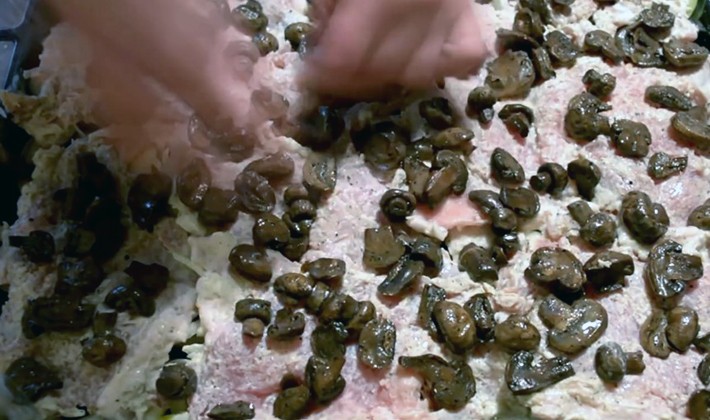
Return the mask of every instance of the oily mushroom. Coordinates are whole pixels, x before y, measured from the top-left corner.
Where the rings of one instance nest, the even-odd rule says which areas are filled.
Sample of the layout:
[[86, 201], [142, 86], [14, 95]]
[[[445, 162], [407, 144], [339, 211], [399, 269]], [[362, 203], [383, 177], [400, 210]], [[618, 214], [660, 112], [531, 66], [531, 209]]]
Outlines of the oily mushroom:
[[587, 201], [580, 200], [567, 205], [572, 216], [580, 225], [580, 235], [583, 240], [595, 247], [602, 247], [612, 244], [616, 238], [616, 230], [617, 226], [615, 220], [609, 215], [605, 213], [593, 213]]
[[640, 342], [643, 349], [653, 357], [665, 359], [670, 355], [671, 349], [667, 339], [666, 332], [668, 321], [665, 312], [661, 310], [653, 309], [651, 313], [641, 326], [640, 331]]
[[612, 35], [602, 30], [594, 30], [586, 33], [583, 43], [584, 52], [588, 54], [599, 54], [611, 62], [617, 64], [622, 62], [624, 58], [624, 52], [620, 49]]
[[17, 401], [23, 403], [32, 403], [37, 401], [53, 391], [58, 390], [63, 388], [63, 382], [56, 371], [31, 357], [25, 356], [12, 361], [4, 373], [4, 382], [8, 390]]
[[625, 286], [625, 277], [633, 274], [635, 270], [633, 260], [630, 255], [625, 254], [614, 251], [602, 251], [596, 253], [585, 263], [583, 267], [588, 283], [594, 287], [598, 292], [605, 293], [612, 292]]
[[697, 336], [699, 329], [699, 322], [697, 313], [694, 309], [684, 306], [677, 306], [669, 311], [667, 315], [668, 324], [666, 330], [667, 339], [672, 348], [682, 353], [688, 350], [690, 346]]
[[463, 193], [466, 188], [469, 176], [468, 169], [463, 161], [456, 152], [449, 150], [439, 150], [436, 154], [432, 163], [432, 167], [435, 171], [432, 175], [431, 179], [434, 179], [438, 171], [443, 169], [448, 166], [452, 167], [455, 171], [456, 175], [454, 181], [451, 185], [451, 190], [454, 194], [459, 195]]
[[567, 167], [567, 171], [569, 178], [575, 181], [579, 194], [586, 200], [591, 201], [594, 197], [595, 188], [599, 183], [602, 176], [601, 169], [593, 162], [585, 158], [580, 158], [568, 163]]
[[311, 278], [316, 281], [329, 282], [335, 282], [342, 279], [346, 272], [346, 264], [344, 260], [333, 258], [320, 258], [307, 262], [301, 266], [301, 270], [308, 273]]
[[617, 383], [621, 381], [626, 374], [640, 375], [645, 369], [645, 365], [642, 352], [625, 352], [620, 345], [614, 342], [608, 342], [598, 347], [595, 354], [594, 363], [595, 370], [597, 374], [604, 382]]
[[481, 293], [473, 296], [464, 304], [464, 308], [469, 314], [475, 323], [478, 340], [483, 342], [493, 340], [495, 328], [497, 324], [494, 315], [494, 311], [490, 300], [487, 294]]
[[639, 158], [647, 156], [649, 149], [649, 145], [652, 143], [651, 134], [647, 126], [642, 123], [624, 119], [616, 119], [611, 127], [611, 138], [613, 144], [621, 155], [625, 157], [635, 158]]
[[527, 137], [529, 133], [530, 128], [534, 121], [534, 113], [530, 108], [522, 104], [506, 104], [499, 112], [498, 116], [505, 124], [508, 129], [515, 133], [519, 134], [523, 137]]
[[703, 266], [700, 257], [683, 253], [682, 245], [670, 240], [666, 240], [653, 247], [648, 256], [648, 260], [644, 272], [644, 278], [653, 298], [663, 307], [671, 307], [675, 305], [687, 287], [687, 283], [697, 280], [703, 276]]
[[613, 91], [616, 86], [616, 77], [609, 73], [602, 74], [594, 69], [589, 69], [584, 75], [582, 80], [586, 87], [588, 92], [601, 99], [607, 98]]
[[513, 185], [511, 186], [521, 185], [525, 180], [525, 174], [524, 170], [518, 161], [508, 152], [501, 148], [495, 148], [491, 156], [490, 162], [492, 175], [501, 185]]
[[522, 350], [526, 350], [530, 351], [536, 349], [540, 342], [541, 337], [538, 329], [526, 318], [519, 315], [512, 315], [504, 321], [496, 325], [494, 331], [494, 338], [496, 343], [504, 349], [511, 352]]
[[398, 261], [390, 270], [384, 280], [380, 284], [377, 289], [380, 294], [384, 296], [396, 296], [410, 289], [423, 273], [425, 265], [422, 261], [413, 260], [405, 256]]
[[611, 106], [603, 102], [595, 96], [586, 92], [584, 92], [575, 96], [569, 101], [564, 120], [564, 125], [567, 135], [576, 140], [585, 141], [591, 141], [601, 134], [607, 134], [610, 130], [610, 124], [608, 118], [599, 113], [610, 110]]
[[167, 362], [163, 367], [158, 378], [155, 383], [156, 389], [159, 395], [169, 400], [179, 400], [187, 398], [193, 395], [197, 387], [197, 376], [194, 370], [188, 366], [186, 359], [178, 359]]
[[413, 214], [417, 203], [416, 197], [411, 192], [399, 189], [390, 189], [383, 194], [379, 203], [382, 212], [390, 221], [402, 221]]
[[505, 376], [506, 383], [511, 392], [515, 395], [528, 395], [542, 390], [574, 375], [575, 371], [569, 359], [563, 356], [548, 359], [543, 357], [536, 359], [533, 352], [522, 350], [514, 354], [506, 365]]
[[646, 193], [638, 191], [633, 191], [628, 193], [623, 197], [621, 207], [621, 215], [624, 223], [633, 238], [644, 244], [652, 244], [665, 234], [668, 228], [670, 222], [667, 214], [662, 204], [658, 203], [654, 203]]
[[606, 329], [608, 324], [607, 312], [601, 304], [591, 299], [583, 298], [576, 301], [571, 305], [566, 304], [554, 296], [549, 294], [540, 304], [538, 314], [542, 320], [550, 329], [548, 335], [548, 343], [551, 347], [568, 354], [575, 354], [589, 347], [600, 338]]
[[504, 206], [512, 210], [515, 214], [521, 218], [532, 218], [539, 212], [540, 206], [539, 197], [534, 191], [524, 187], [517, 187], [517, 188], [503, 186], [500, 191], [499, 200]]
[[694, 392], [689, 399], [687, 405], [687, 411], [690, 418], [694, 420], [705, 420], [710, 418], [710, 390], [701, 389], [701, 390]]
[[693, 209], [688, 217], [687, 224], [689, 226], [693, 226], [703, 230], [710, 230], [710, 198], [701, 205]]
[[535, 70], [532, 62], [526, 53], [522, 51], [508, 51], [494, 59], [488, 66], [488, 72], [485, 83], [493, 92], [497, 99], [524, 97], [529, 93], [535, 79]]
[[337, 358], [341, 358], [345, 356], [346, 352], [346, 348], [345, 343], [348, 337], [348, 332], [344, 324], [338, 320], [330, 323], [318, 325], [313, 331], [311, 337], [311, 347], [314, 356], [326, 359]]
[[449, 362], [438, 356], [431, 354], [426, 354], [418, 356], [400, 356], [399, 365], [406, 369], [413, 370], [422, 378], [422, 393], [428, 398], [431, 409], [435, 411], [442, 409], [453, 411], [459, 410], [465, 406], [476, 393], [476, 382], [472, 370], [465, 361], [453, 360]]
[[661, 107], [673, 111], [688, 111], [693, 107], [693, 103], [691, 99], [676, 88], [671, 86], [657, 85], [653, 85], [646, 88], [644, 96], [646, 101], [657, 107]]
[[252, 245], [246, 244], [238, 244], [230, 252], [229, 259], [230, 267], [243, 276], [251, 280], [263, 283], [270, 282], [272, 275], [272, 271], [269, 259], [265, 251]]
[[586, 277], [583, 271], [583, 267], [580, 261], [570, 252], [564, 249], [548, 247], [543, 247], [536, 250], [531, 256], [529, 267], [525, 270], [524, 274], [527, 279], [538, 285], [552, 287], [554, 292], [559, 293], [574, 293], [580, 291], [586, 281]]
[[485, 85], [475, 88], [468, 94], [466, 112], [470, 117], [475, 118], [482, 124], [486, 124], [492, 121], [495, 114], [493, 107], [497, 100], [494, 92], [489, 86]]
[[417, 319], [419, 326], [429, 331], [430, 334], [437, 335], [438, 333], [437, 327], [432, 316], [434, 305], [438, 302], [445, 300], [446, 296], [446, 291], [438, 286], [431, 284], [426, 284], [422, 290], [420, 298], [420, 302], [418, 310]]
[[562, 165], [552, 162], [546, 162], [539, 167], [536, 175], [533, 175], [530, 179], [530, 185], [532, 189], [538, 192], [546, 192], [552, 195], [557, 195], [562, 192], [567, 185], [569, 178], [566, 170]]
[[686, 169], [688, 161], [688, 156], [671, 156], [663, 152], [657, 152], [650, 157], [647, 170], [649, 176], [655, 180], [664, 180], [674, 175], [682, 173]]
[[456, 353], [462, 353], [472, 348], [476, 341], [476, 329], [475, 324], [469, 313], [461, 306], [453, 302], [443, 300], [435, 303], [432, 310], [432, 316], [435, 325], [440, 335], [449, 349]]
[[494, 282], [498, 280], [498, 269], [494, 260], [488, 250], [473, 243], [470, 243], [463, 248], [459, 255], [459, 270], [464, 271], [468, 274], [470, 279], [475, 282]]
[[544, 44], [553, 62], [562, 66], [569, 67], [573, 65], [580, 52], [577, 46], [573, 43], [572, 39], [559, 30], [555, 30], [545, 34], [545, 40]]
[[695, 146], [699, 150], [703, 152], [710, 150], [710, 126], [708, 125], [707, 112], [704, 107], [694, 107], [689, 110], [677, 112], [671, 119], [671, 126], [676, 133], [683, 139]]
[[365, 229], [364, 238], [364, 245], [363, 262], [365, 266], [375, 269], [385, 269], [395, 264], [405, 254], [405, 248], [400, 242], [396, 240], [390, 226], [384, 226], [386, 227], [372, 228]]
[[360, 361], [371, 368], [376, 369], [381, 369], [390, 365], [394, 359], [396, 339], [396, 329], [394, 325], [391, 321], [381, 318], [377, 318], [369, 321], [365, 326], [360, 333], [358, 341], [358, 349], [357, 354]]

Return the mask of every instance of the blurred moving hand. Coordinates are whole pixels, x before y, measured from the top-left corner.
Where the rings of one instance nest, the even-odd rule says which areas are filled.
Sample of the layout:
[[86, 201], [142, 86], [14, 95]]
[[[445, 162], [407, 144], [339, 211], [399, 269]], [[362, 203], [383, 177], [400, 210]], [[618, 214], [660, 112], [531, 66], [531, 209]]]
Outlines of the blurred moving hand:
[[217, 2], [201, 0], [50, 0], [50, 5], [58, 15], [85, 34], [92, 47], [92, 62], [87, 77], [89, 84], [99, 93], [99, 117], [102, 123], [139, 123], [150, 118], [152, 114], [165, 100], [166, 91], [192, 108], [201, 120], [213, 125], [227, 122], [232, 119], [235, 125], [242, 124], [248, 110], [249, 94], [246, 83], [250, 69], [241, 68], [245, 61], [255, 61], [258, 55], [249, 38], [235, 29], [231, 23], [228, 11]]
[[317, 22], [316, 47], [307, 59], [307, 69], [303, 77], [307, 86], [321, 93], [339, 96], [366, 97], [382, 92], [384, 87], [394, 85], [409, 88], [432, 88], [437, 80], [447, 76], [465, 77], [481, 65], [487, 53], [470, 0], [316, 0], [314, 6], [315, 18]]

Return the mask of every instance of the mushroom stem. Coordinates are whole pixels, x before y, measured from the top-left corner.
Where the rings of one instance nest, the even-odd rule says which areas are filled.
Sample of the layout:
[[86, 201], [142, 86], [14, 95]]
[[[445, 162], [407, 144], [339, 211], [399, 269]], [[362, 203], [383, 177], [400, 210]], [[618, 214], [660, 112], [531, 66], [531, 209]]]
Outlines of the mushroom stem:
[[637, 375], [642, 373], [645, 369], [645, 364], [643, 361], [643, 354], [640, 350], [636, 352], [624, 352], [627, 359], [626, 364], [626, 374]]

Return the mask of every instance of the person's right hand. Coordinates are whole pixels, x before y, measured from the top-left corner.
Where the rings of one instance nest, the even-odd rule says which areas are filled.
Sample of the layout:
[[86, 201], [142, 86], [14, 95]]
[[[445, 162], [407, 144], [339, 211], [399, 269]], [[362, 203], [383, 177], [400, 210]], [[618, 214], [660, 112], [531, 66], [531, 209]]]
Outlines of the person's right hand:
[[307, 58], [304, 80], [307, 86], [322, 94], [352, 97], [366, 97], [376, 95], [386, 87], [391, 85], [409, 88], [432, 88], [436, 81], [447, 76], [465, 77], [481, 65], [487, 53], [470, 0], [314, 0], [316, 27], [315, 48]]

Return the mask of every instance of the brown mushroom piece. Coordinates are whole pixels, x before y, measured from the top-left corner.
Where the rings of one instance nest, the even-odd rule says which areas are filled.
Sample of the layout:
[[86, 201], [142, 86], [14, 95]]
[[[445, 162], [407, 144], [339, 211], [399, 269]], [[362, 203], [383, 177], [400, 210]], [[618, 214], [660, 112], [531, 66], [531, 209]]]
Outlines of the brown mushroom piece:
[[234, 223], [237, 218], [240, 205], [240, 198], [238, 192], [211, 187], [207, 189], [203, 198], [201, 207], [198, 212], [198, 219], [203, 225], [220, 229]]
[[305, 254], [308, 250], [310, 245], [309, 238], [308, 234], [300, 236], [296, 236], [292, 235], [288, 243], [285, 247], [280, 250], [280, 253], [291, 261], [296, 262], [300, 261]]
[[342, 279], [346, 272], [346, 262], [340, 259], [330, 258], [321, 258], [305, 263], [301, 267], [302, 271], [307, 272], [312, 279], [318, 282], [336, 282]]
[[243, 323], [242, 330], [244, 334], [253, 337], [262, 337], [265, 326], [271, 322], [271, 302], [253, 298], [246, 298], [237, 302], [235, 305], [234, 319]]
[[710, 353], [710, 333], [707, 333], [703, 335], [699, 335], [693, 342], [693, 344], [699, 352], [704, 353]]
[[266, 28], [269, 22], [267, 17], [263, 13], [260, 7], [253, 7], [254, 4], [259, 5], [255, 2], [250, 2], [238, 6], [232, 10], [232, 18], [239, 27], [247, 30], [252, 33], [256, 33]]
[[290, 232], [286, 224], [278, 217], [272, 214], [266, 213], [257, 217], [252, 228], [252, 235], [255, 246], [261, 246], [277, 250], [285, 247], [288, 243], [290, 236]]
[[586, 87], [588, 92], [601, 99], [607, 98], [613, 91], [616, 86], [616, 77], [609, 73], [602, 74], [594, 69], [589, 69], [584, 75], [582, 80]]
[[624, 196], [621, 207], [621, 214], [623, 222], [633, 237], [638, 241], [644, 244], [652, 244], [665, 234], [668, 228], [670, 222], [664, 207], [659, 203], [654, 203], [647, 194], [639, 191], [632, 191]]
[[422, 393], [428, 398], [431, 409], [435, 411], [442, 409], [453, 411], [460, 410], [472, 399], [476, 392], [476, 381], [470, 366], [463, 361], [453, 360], [449, 362], [438, 356], [431, 354], [426, 354], [419, 356], [400, 356], [399, 365], [406, 369], [414, 370], [422, 379]]
[[606, 330], [608, 323], [607, 312], [601, 304], [593, 300], [585, 298], [577, 300], [570, 306], [550, 294], [540, 304], [538, 314], [545, 325], [550, 329], [548, 333], [548, 344], [553, 348], [568, 354], [576, 354], [589, 347], [599, 339]]
[[325, 404], [339, 397], [347, 384], [341, 373], [345, 360], [344, 358], [339, 358], [327, 359], [313, 356], [308, 359], [305, 370], [305, 383], [309, 387], [313, 399], [320, 404]]
[[424, 269], [424, 262], [413, 260], [405, 256], [398, 261], [390, 270], [384, 280], [378, 286], [378, 292], [384, 296], [397, 296], [410, 289], [423, 273]]
[[434, 156], [434, 148], [432, 145], [431, 139], [427, 138], [422, 138], [415, 141], [413, 141], [407, 145], [407, 157], [410, 157], [424, 161], [429, 161], [433, 160]]
[[314, 356], [325, 359], [341, 358], [345, 357], [346, 351], [345, 343], [348, 337], [348, 331], [343, 323], [337, 321], [319, 325], [313, 330], [311, 337], [311, 347]]
[[586, 53], [591, 54], [600, 54], [613, 63], [618, 64], [622, 62], [624, 58], [624, 52], [620, 49], [612, 35], [602, 30], [594, 30], [586, 33], [583, 43], [583, 48]]
[[277, 152], [251, 162], [244, 168], [244, 171], [252, 171], [262, 176], [271, 181], [275, 181], [289, 177], [294, 173], [294, 161], [290, 156], [282, 152]]
[[508, 362], [506, 366], [505, 377], [506, 383], [511, 392], [515, 395], [527, 395], [538, 392], [542, 390], [574, 375], [575, 371], [569, 359], [563, 356], [548, 359], [544, 358], [535, 359], [534, 353], [524, 350], [515, 353]]
[[273, 287], [274, 293], [281, 302], [287, 306], [297, 306], [302, 303], [311, 293], [315, 282], [310, 277], [300, 273], [286, 273], [277, 277], [274, 281]]
[[419, 326], [427, 330], [438, 339], [438, 331], [432, 316], [433, 310], [437, 302], [445, 301], [446, 295], [446, 291], [438, 286], [431, 284], [426, 284], [422, 290], [417, 318]]
[[267, 178], [253, 171], [244, 171], [237, 176], [234, 182], [234, 190], [238, 198], [238, 202], [241, 210], [247, 213], [252, 214], [268, 213], [272, 211], [274, 207], [276, 199], [274, 191], [268, 182]]
[[465, 271], [473, 282], [494, 282], [498, 280], [498, 269], [489, 251], [473, 242], [468, 244], [460, 251], [458, 263], [458, 267], [460, 271]]
[[119, 361], [126, 354], [126, 344], [124, 340], [113, 334], [108, 333], [92, 337], [81, 341], [82, 347], [82, 358], [89, 363], [97, 367], [105, 368]]
[[466, 111], [467, 115], [473, 118], [477, 118], [481, 124], [487, 124], [492, 121], [495, 114], [493, 107], [497, 100], [494, 91], [488, 85], [484, 85], [475, 88], [468, 94]]
[[507, 351], [512, 352], [523, 350], [533, 350], [537, 348], [540, 342], [541, 338], [539, 330], [528, 320], [522, 316], [518, 315], [511, 315], [504, 321], [496, 325], [494, 329], [494, 337], [495, 343]]
[[133, 181], [129, 190], [126, 202], [131, 211], [132, 219], [135, 224], [141, 229], [151, 232], [156, 224], [169, 215], [170, 208], [168, 204], [168, 201], [172, 192], [172, 179], [165, 174], [155, 169], [149, 174], [140, 174]]
[[331, 193], [335, 188], [337, 176], [337, 169], [334, 157], [314, 152], [310, 154], [305, 161], [303, 169], [303, 181], [305, 186], [314, 194], [319, 196]]
[[265, 56], [272, 52], [276, 52], [279, 47], [278, 39], [272, 34], [267, 31], [263, 30], [254, 35], [252, 38], [252, 41], [257, 48], [261, 56]]
[[649, 176], [655, 180], [664, 180], [674, 175], [682, 173], [687, 168], [688, 156], [671, 156], [663, 152], [654, 153], [649, 160], [647, 169]]
[[602, 251], [594, 254], [585, 264], [583, 268], [588, 282], [593, 286], [596, 291], [603, 293], [608, 293], [624, 287], [625, 283], [625, 277], [633, 274], [635, 270], [632, 256], [614, 251]]
[[394, 325], [391, 321], [381, 318], [377, 318], [369, 321], [360, 333], [358, 343], [357, 358], [367, 366], [373, 369], [382, 369], [389, 366], [393, 361], [395, 352], [396, 334], [396, 330]]
[[306, 188], [303, 184], [293, 184], [286, 187], [283, 193], [283, 200], [285, 205], [288, 206], [299, 200], [308, 200], [310, 199], [308, 190]]
[[440, 97], [435, 97], [419, 102], [418, 107], [419, 114], [433, 129], [443, 130], [450, 127], [454, 124], [454, 115], [450, 103], [446, 98]]
[[560, 294], [571, 293], [575, 293], [581, 290], [586, 280], [581, 262], [570, 252], [561, 248], [545, 247], [541, 247], [532, 254], [529, 267], [525, 269], [524, 276], [534, 283], [543, 286], [552, 287], [553, 292]]
[[691, 68], [700, 66], [707, 61], [709, 53], [708, 49], [693, 42], [677, 39], [671, 39], [671, 40], [662, 44], [663, 52], [664, 56], [672, 66], [679, 68]]
[[78, 258], [63, 258], [57, 265], [57, 281], [55, 287], [56, 294], [71, 295], [84, 295], [92, 293], [101, 283], [105, 277], [105, 273], [99, 264], [92, 257]]
[[518, 7], [514, 18], [513, 29], [518, 32], [526, 34], [536, 40], [542, 40], [545, 30], [544, 25], [539, 14], [525, 7]]
[[371, 170], [380, 175], [386, 175], [396, 170], [406, 156], [407, 148], [406, 149], [407, 137], [405, 132], [391, 121], [384, 121], [369, 125], [363, 130], [352, 134], [353, 141], [358, 149], [364, 156], [365, 163]]
[[569, 178], [575, 181], [578, 191], [583, 198], [590, 201], [594, 198], [594, 190], [600, 181], [602, 176], [601, 169], [593, 162], [585, 158], [579, 158], [567, 164], [567, 171]]
[[96, 306], [94, 305], [81, 303], [78, 299], [56, 295], [48, 297], [41, 297], [28, 301], [21, 321], [22, 325], [23, 335], [30, 339], [35, 338], [45, 332], [59, 332], [80, 331], [91, 325]]
[[710, 385], [710, 355], [706, 354], [698, 366], [697, 371], [698, 378], [700, 379], [701, 383], [706, 386]]
[[557, 29], [546, 34], [544, 44], [553, 62], [560, 66], [571, 67], [575, 62], [580, 52], [578, 48], [567, 35]]
[[374, 269], [385, 269], [394, 265], [405, 254], [405, 248], [400, 242], [396, 240], [390, 226], [384, 226], [386, 227], [372, 228], [365, 229], [364, 238], [364, 243], [363, 262], [366, 267]]
[[710, 391], [702, 389], [701, 390], [694, 392], [689, 399], [687, 405], [687, 412], [689, 417], [693, 420], [707, 420], [710, 416]]
[[597, 374], [604, 382], [617, 383], [621, 381], [626, 374], [639, 375], [645, 370], [645, 365], [642, 352], [625, 352], [620, 345], [614, 342], [608, 342], [598, 347], [595, 354], [594, 363], [595, 370]]
[[676, 88], [671, 86], [653, 85], [646, 88], [644, 96], [646, 101], [657, 107], [661, 107], [673, 111], [689, 111], [693, 106], [693, 101], [686, 95], [681, 92]]
[[246, 401], [240, 401], [242, 400], [236, 402], [219, 404], [213, 407], [207, 414], [207, 418], [214, 420], [252, 420], [255, 416], [255, 409], [253, 404]]
[[410, 192], [415, 196], [418, 201], [423, 201], [425, 198], [425, 190], [430, 178], [430, 168], [420, 159], [409, 156], [403, 160], [402, 167], [406, 175], [406, 181]]
[[448, 348], [455, 353], [460, 354], [472, 348], [476, 341], [476, 329], [474, 321], [466, 310], [459, 305], [453, 302], [443, 300], [435, 303], [432, 312], [432, 318], [439, 334]]
[[519, 7], [522, 8], [528, 9], [537, 14], [538, 14], [542, 23], [548, 25], [552, 24], [552, 11], [547, 1], [539, 0], [523, 0], [519, 3]]
[[672, 348], [679, 352], [683, 353], [687, 351], [695, 338], [697, 337], [699, 330], [699, 322], [697, 312], [691, 308], [684, 306], [677, 306], [669, 311], [667, 315], [668, 324], [666, 328], [666, 334], [668, 342]]
[[272, 272], [271, 265], [266, 252], [252, 245], [246, 244], [239, 244], [230, 251], [229, 260], [230, 266], [238, 273], [251, 280], [264, 283], [269, 282], [272, 276]]
[[495, 328], [497, 324], [494, 317], [494, 311], [488, 295], [484, 293], [480, 293], [473, 296], [464, 304], [464, 308], [469, 314], [473, 320], [476, 328], [476, 333], [478, 340], [482, 342], [489, 341], [494, 339]]
[[650, 30], [667, 30], [673, 27], [675, 20], [675, 16], [671, 13], [668, 5], [655, 2], [653, 2], [650, 8], [647, 8], [641, 11], [638, 18], [644, 26]]
[[350, 318], [346, 325], [348, 333], [352, 336], [357, 337], [360, 335], [367, 324], [376, 317], [377, 313], [376, 309], [373, 303], [369, 301], [361, 301], [357, 303], [354, 315]]
[[560, 194], [564, 189], [567, 186], [569, 178], [566, 170], [562, 165], [552, 162], [546, 162], [539, 167], [536, 175], [533, 175], [530, 179], [530, 185], [532, 189], [538, 192], [546, 192], [554, 196]]
[[506, 232], [508, 233], [496, 234], [494, 237], [494, 241], [490, 249], [491, 257], [499, 267], [505, 266], [521, 248], [521, 246], [517, 232]]
[[417, 203], [416, 198], [413, 194], [407, 191], [398, 189], [390, 189], [383, 194], [379, 203], [381, 212], [391, 221], [400, 222], [404, 220], [414, 212]]
[[710, 198], [701, 205], [693, 209], [688, 217], [687, 224], [689, 226], [693, 226], [703, 230], [710, 230]]
[[491, 156], [490, 162], [492, 175], [501, 185], [509, 185], [514, 186], [521, 185], [525, 180], [525, 174], [524, 170], [518, 161], [508, 152], [501, 148], [496, 147]]
[[707, 112], [704, 107], [694, 107], [687, 111], [682, 111], [675, 114], [671, 119], [671, 128], [683, 139], [693, 145], [702, 152], [710, 151], [710, 125], [708, 125]]
[[488, 72], [485, 83], [493, 92], [497, 99], [502, 99], [520, 97], [525, 97], [529, 92], [535, 79], [535, 70], [532, 62], [526, 53], [521, 51], [508, 51], [494, 59], [488, 66]]
[[629, 25], [623, 26], [617, 29], [615, 39], [619, 47], [624, 53], [625, 57], [638, 67], [646, 68], [649, 67], [664, 67], [666, 63], [666, 59], [664, 58], [661, 44], [642, 27], [638, 21]]
[[519, 31], [500, 28], [496, 30], [496, 42], [499, 49], [503, 50], [522, 51], [529, 52], [535, 48], [539, 48], [540, 44], [536, 40], [525, 33]]
[[644, 157], [648, 154], [650, 145], [652, 141], [650, 132], [645, 124], [625, 119], [619, 119], [614, 121], [611, 127], [611, 136], [612, 142], [623, 157], [638, 158]]
[[284, 30], [284, 37], [289, 43], [294, 51], [298, 51], [300, 53], [304, 52], [309, 34], [313, 32], [313, 25], [306, 22], [295, 22], [286, 26]]
[[400, 234], [397, 239], [405, 246], [411, 259], [424, 262], [425, 268], [425, 272], [432, 277], [438, 276], [442, 268], [443, 260], [441, 242], [426, 235], [418, 235], [410, 237]]
[[14, 360], [7, 368], [4, 374], [4, 380], [5, 386], [15, 400], [22, 404], [34, 403], [45, 396], [49, 393], [63, 388], [63, 382], [52, 368], [48, 367], [31, 357], [25, 356]]
[[109, 291], [104, 300], [106, 306], [119, 312], [127, 311], [132, 315], [139, 315], [144, 317], [148, 317], [153, 315], [155, 311], [155, 302], [153, 298], [139, 288], [132, 286], [118, 285]]
[[319, 318], [322, 323], [340, 322], [349, 323], [358, 313], [362, 305], [352, 297], [343, 293], [335, 292], [329, 294], [323, 301], [320, 309]]
[[588, 203], [582, 200], [578, 200], [568, 205], [567, 207], [573, 219], [580, 224], [580, 235], [583, 240], [595, 247], [600, 247], [612, 244], [616, 238], [616, 223], [612, 217], [605, 213], [593, 213]]
[[682, 245], [671, 240], [666, 240], [653, 247], [649, 254], [644, 273], [644, 278], [653, 298], [661, 305], [665, 307], [674, 306], [680, 299], [689, 282], [695, 281], [703, 276], [703, 268], [702, 261], [699, 256], [684, 254]]
[[505, 124], [508, 129], [519, 134], [523, 137], [528, 137], [530, 127], [534, 121], [534, 113], [530, 108], [522, 104], [506, 104], [499, 112], [498, 116]]
[[667, 316], [662, 310], [652, 309], [651, 313], [641, 326], [640, 331], [640, 342], [643, 349], [653, 357], [664, 359], [668, 358], [671, 352], [671, 348], [668, 342], [666, 332], [668, 324]]
[[543, 47], [539, 47], [532, 50], [530, 54], [538, 80], [544, 81], [552, 79], [556, 77], [556, 73], [552, 65], [550, 56], [547, 50]]
[[281, 341], [287, 341], [295, 339], [302, 335], [305, 328], [305, 317], [303, 313], [298, 311], [293, 311], [287, 308], [284, 308], [277, 311], [273, 320], [273, 321], [267, 330], [267, 337], [274, 340]]
[[337, 141], [344, 131], [344, 121], [337, 111], [332, 106], [321, 105], [300, 115], [298, 119], [299, 127], [298, 131], [294, 135], [294, 139], [299, 143], [314, 150], [322, 150], [327, 148]]
[[[436, 174], [448, 166], [452, 167], [456, 175], [454, 180], [450, 187], [452, 192], [457, 195], [462, 194], [466, 188], [468, 182], [469, 174], [467, 166], [457, 153], [450, 150], [441, 150], [436, 153], [434, 160], [432, 162], [432, 167], [435, 171], [430, 179], [431, 180], [436, 179]], [[427, 189], [427, 196], [431, 198], [431, 190]]]
[[54, 259], [55, 247], [54, 239], [49, 232], [39, 230], [35, 230], [30, 232], [27, 236], [10, 235], [8, 239], [9, 245], [12, 247], [20, 248], [27, 257], [28, 260], [34, 263], [39, 263], [50, 262]]
[[309, 388], [303, 384], [298, 386], [285, 389], [279, 393], [274, 402], [273, 409], [273, 416], [282, 420], [296, 420], [301, 418], [307, 411], [311, 395]]
[[163, 367], [155, 383], [156, 390], [159, 395], [169, 400], [180, 400], [191, 397], [195, 393], [197, 386], [197, 376], [194, 370], [187, 365], [187, 361], [183, 359], [168, 361]]
[[539, 212], [540, 204], [537, 193], [527, 188], [522, 187], [512, 188], [504, 186], [501, 189], [499, 196], [501, 203], [515, 212], [515, 214], [521, 218], [532, 218]]
[[584, 91], [583, 93], [576, 95], [569, 101], [564, 120], [564, 125], [567, 135], [576, 140], [585, 141], [591, 141], [601, 134], [606, 134], [610, 132], [610, 124], [608, 118], [599, 113], [610, 110], [611, 106], [603, 102], [595, 96]]

